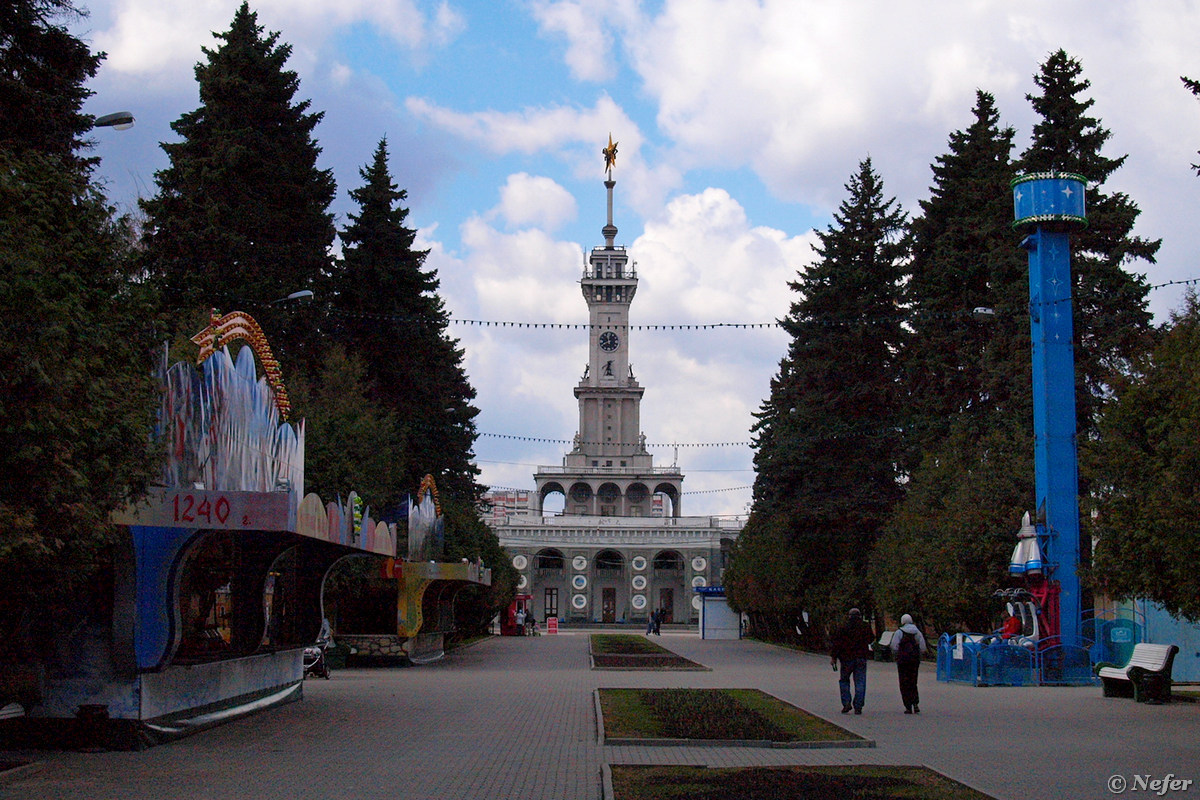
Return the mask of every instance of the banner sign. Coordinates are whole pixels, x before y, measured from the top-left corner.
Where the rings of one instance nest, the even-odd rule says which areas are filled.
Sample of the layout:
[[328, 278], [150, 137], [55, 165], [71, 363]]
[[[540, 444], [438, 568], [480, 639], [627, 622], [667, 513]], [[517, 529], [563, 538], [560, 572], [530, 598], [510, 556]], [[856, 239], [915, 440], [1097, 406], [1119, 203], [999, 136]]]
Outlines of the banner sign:
[[146, 526], [220, 530], [243, 530], [290, 531], [289, 519], [291, 496], [286, 492], [269, 493], [208, 490], [166, 489], [154, 491], [139, 505], [113, 515], [113, 521], [119, 524]]

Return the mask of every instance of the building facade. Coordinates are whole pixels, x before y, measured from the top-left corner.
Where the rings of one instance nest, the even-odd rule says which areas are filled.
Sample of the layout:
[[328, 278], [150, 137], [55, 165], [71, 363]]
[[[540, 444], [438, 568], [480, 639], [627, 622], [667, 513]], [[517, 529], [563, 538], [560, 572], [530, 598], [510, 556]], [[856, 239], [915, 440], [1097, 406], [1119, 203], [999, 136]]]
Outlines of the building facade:
[[[519, 573], [518, 593], [527, 594], [539, 621], [554, 617], [570, 622], [644, 623], [653, 610], [662, 610], [666, 622], [696, 623], [701, 603], [694, 589], [718, 583], [742, 522], [710, 517], [685, 517], [682, 513], [683, 475], [677, 465], [656, 468], [640, 424], [640, 403], [645, 390], [635, 377], [630, 358], [630, 307], [639, 283], [636, 268], [625, 248], [614, 244], [617, 232], [612, 216], [614, 180], [605, 180], [607, 195], [607, 224], [601, 229], [606, 244], [592, 249], [579, 283], [589, 310], [589, 362], [574, 391], [579, 411], [579, 429], [560, 467], [542, 466], [535, 471], [530, 515], [494, 513], [487, 519]], [[544, 515], [548, 496], [563, 495], [563, 515]]]

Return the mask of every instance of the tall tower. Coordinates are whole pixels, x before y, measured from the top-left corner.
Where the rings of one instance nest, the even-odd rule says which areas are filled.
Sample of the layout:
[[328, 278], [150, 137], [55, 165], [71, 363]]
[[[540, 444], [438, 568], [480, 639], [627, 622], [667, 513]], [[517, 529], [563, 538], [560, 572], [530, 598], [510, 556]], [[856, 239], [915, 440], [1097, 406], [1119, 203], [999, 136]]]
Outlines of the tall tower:
[[579, 283], [589, 310], [589, 361], [574, 392], [579, 408], [579, 425], [572, 450], [564, 457], [562, 469], [543, 467], [534, 474], [539, 510], [547, 494], [557, 491], [566, 495], [565, 513], [575, 515], [626, 516], [651, 516], [652, 496], [659, 493], [670, 501], [671, 516], [679, 516], [682, 475], [676, 467], [655, 470], [640, 427], [640, 403], [644, 389], [635, 378], [630, 358], [630, 306], [638, 284], [636, 269], [625, 248], [614, 244], [617, 229], [613, 222], [613, 193], [615, 185], [611, 172], [617, 149], [611, 141], [606, 156], [607, 221], [601, 232], [606, 244], [592, 249]]

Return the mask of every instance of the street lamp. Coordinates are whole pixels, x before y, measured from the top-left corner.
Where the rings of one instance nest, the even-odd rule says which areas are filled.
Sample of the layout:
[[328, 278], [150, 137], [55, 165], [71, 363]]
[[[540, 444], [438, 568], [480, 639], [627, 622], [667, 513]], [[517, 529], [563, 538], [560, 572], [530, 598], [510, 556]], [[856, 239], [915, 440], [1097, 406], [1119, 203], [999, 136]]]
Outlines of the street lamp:
[[271, 304], [276, 304], [288, 301], [312, 298], [314, 295], [313, 290], [298, 290], [284, 297], [271, 301]]
[[97, 118], [93, 123], [94, 127], [111, 127], [115, 130], [122, 131], [133, 127], [135, 119], [131, 112], [127, 111], [120, 111], [103, 115]]

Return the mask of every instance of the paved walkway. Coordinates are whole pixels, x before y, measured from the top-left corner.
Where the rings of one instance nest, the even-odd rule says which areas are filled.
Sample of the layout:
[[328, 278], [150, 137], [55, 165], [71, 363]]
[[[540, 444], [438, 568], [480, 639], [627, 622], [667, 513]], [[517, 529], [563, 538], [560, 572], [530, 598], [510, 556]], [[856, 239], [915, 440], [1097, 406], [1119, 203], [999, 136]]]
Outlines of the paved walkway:
[[[0, 798], [140, 800], [266, 798], [431, 799], [600, 800], [603, 764], [924, 764], [1003, 800], [1112, 798], [1107, 781], [1116, 774], [1128, 781], [1130, 798], [1157, 796], [1134, 786], [1134, 775], [1193, 779], [1190, 788], [1158, 796], [1200, 798], [1200, 704], [1151, 706], [1102, 697], [1099, 688], [977, 688], [936, 683], [932, 664], [923, 666], [920, 683], [922, 715], [903, 715], [893, 665], [870, 664], [865, 715], [840, 715], [836, 681], [827, 659], [748, 641], [701, 641], [693, 634], [669, 633], [661, 644], [712, 669], [708, 672], [622, 672], [589, 670], [585, 632], [564, 632], [552, 637], [491, 639], [456, 652], [437, 664], [407, 669], [336, 670], [331, 681], [308, 680], [304, 700], [142, 752], [39, 753], [37, 768], [0, 779]], [[809, 750], [709, 747], [603, 747], [598, 741], [591, 693], [596, 687], [742, 687], [762, 689], [878, 742], [877, 748]]]

